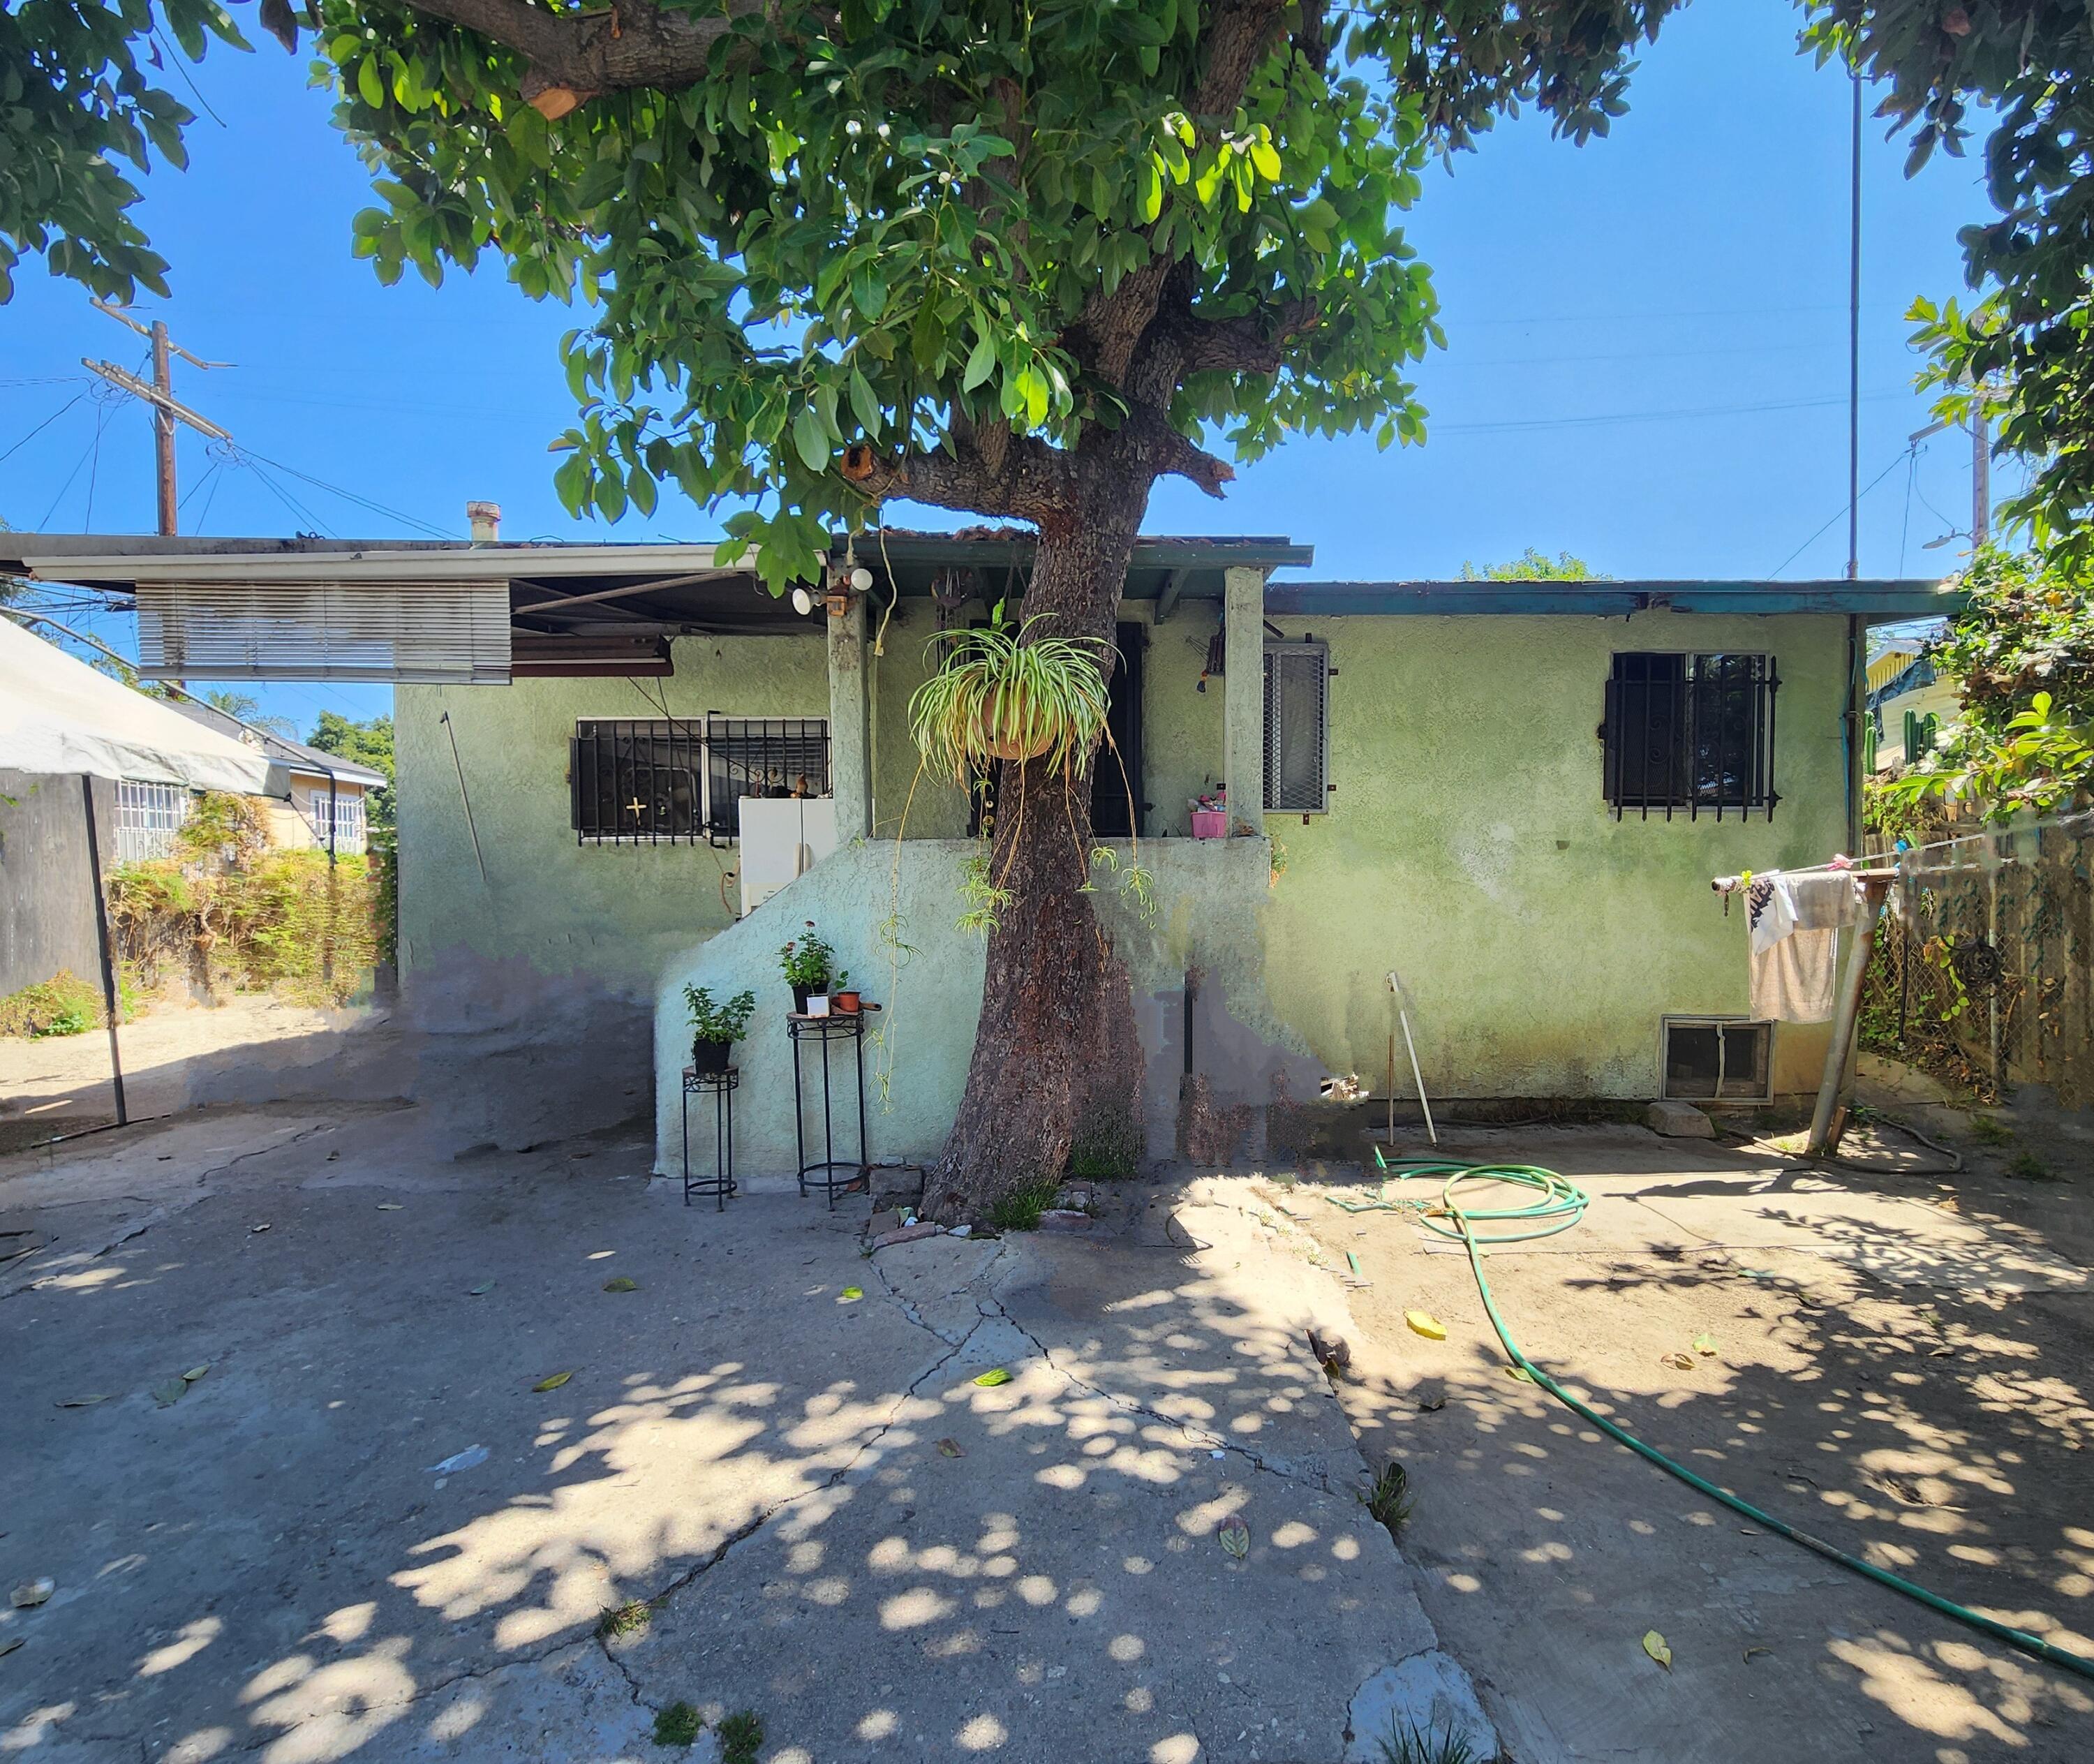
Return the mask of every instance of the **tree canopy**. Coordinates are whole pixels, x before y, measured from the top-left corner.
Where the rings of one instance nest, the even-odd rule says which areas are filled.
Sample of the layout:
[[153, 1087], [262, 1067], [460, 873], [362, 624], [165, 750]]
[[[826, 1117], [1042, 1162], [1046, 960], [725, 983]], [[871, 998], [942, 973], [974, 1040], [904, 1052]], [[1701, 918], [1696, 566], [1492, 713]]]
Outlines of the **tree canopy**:
[[[381, 205], [357, 217], [354, 247], [385, 280], [497, 255], [526, 294], [599, 302], [597, 321], [569, 338], [567, 367], [582, 411], [558, 484], [572, 508], [649, 513], [666, 480], [701, 502], [755, 497], [730, 530], [762, 541], [762, 568], [775, 584], [810, 571], [831, 524], [858, 525], [883, 496], [1038, 521], [1067, 502], [1062, 458], [1089, 431], [1120, 435], [1143, 472], [1175, 472], [1218, 494], [1232, 469], [1205, 445], [1210, 430], [1253, 458], [1291, 431], [1373, 430], [1384, 444], [1420, 437], [1423, 417], [1405, 370], [1439, 336], [1429, 279], [1397, 226], [1431, 154], [1464, 146], [1495, 116], [1531, 101], [1581, 140], [1621, 110], [1631, 46], [1653, 30], [1672, 0], [1558, 0], [1512, 11], [1479, 0], [1333, 10], [1263, 0], [1092, 0], [953, 8], [921, 0], [568, 8], [515, 0], [312, 0], [318, 73], [338, 90], [337, 121], [371, 162]], [[0, 137], [22, 149], [24, 172], [0, 180], [0, 250], [44, 250], [53, 270], [115, 298], [165, 287], [165, 270], [125, 213], [136, 193], [114, 166], [179, 154], [187, 109], [148, 77], [163, 23], [186, 54], [243, 41], [228, 15], [206, 0], [28, 1], [0, 21], [0, 59], [39, 75], [0, 102]], [[265, 0], [261, 22], [293, 41], [301, 23], [280, 0]]]
[[375, 830], [390, 829], [393, 824], [393, 788], [395, 771], [393, 719], [389, 716], [380, 716], [358, 722], [333, 711], [323, 710], [306, 745], [381, 772], [388, 782], [383, 788], [371, 793], [367, 807], [368, 824]]

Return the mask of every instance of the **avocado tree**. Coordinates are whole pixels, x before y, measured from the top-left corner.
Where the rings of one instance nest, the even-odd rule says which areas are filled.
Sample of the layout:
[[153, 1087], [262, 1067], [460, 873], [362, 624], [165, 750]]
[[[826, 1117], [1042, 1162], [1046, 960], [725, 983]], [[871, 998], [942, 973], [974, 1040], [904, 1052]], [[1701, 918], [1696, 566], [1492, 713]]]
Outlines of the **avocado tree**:
[[[581, 411], [556, 482], [576, 511], [651, 513], [664, 483], [713, 508], [775, 592], [818, 572], [832, 530], [863, 530], [897, 501], [1028, 524], [1038, 541], [1023, 605], [1027, 636], [1088, 642], [1106, 667], [1129, 554], [1155, 482], [1175, 476], [1219, 497], [1235, 469], [1293, 432], [1373, 432], [1382, 444], [1422, 440], [1423, 418], [1405, 367], [1440, 337], [1429, 277], [1397, 224], [1429, 161], [1526, 102], [1581, 141], [1621, 110], [1631, 50], [1674, 0], [1458, 0], [1433, 6], [1406, 0], [1009, 0], [959, 8], [931, 0], [618, 1], [585, 9], [524, 0], [314, 0], [303, 15], [266, 0], [263, 22], [289, 40], [308, 26], [343, 129], [370, 160], [381, 204], [357, 217], [354, 248], [387, 280], [497, 256], [527, 295], [583, 300], [593, 320], [566, 341], [567, 369]], [[1006, 763], [997, 796], [1052, 810], [999, 816], [991, 868], [1008, 897], [990, 934], [981, 1022], [964, 1100], [928, 1197], [936, 1216], [977, 1215], [1001, 1193], [1058, 1175], [1079, 1125], [1132, 1112], [1133, 1027], [1127, 978], [1090, 909], [1088, 783], [1038, 760]], [[99, 188], [93, 227], [53, 244], [51, 263], [111, 293], [136, 276], [143, 241], [106, 225], [112, 194]], [[166, 146], [169, 111], [127, 63], [111, 121]], [[215, 7], [164, 0], [176, 29], [232, 31]], [[115, 0], [106, 15], [133, 43], [154, 0]], [[23, 240], [20, 202], [0, 226]]]

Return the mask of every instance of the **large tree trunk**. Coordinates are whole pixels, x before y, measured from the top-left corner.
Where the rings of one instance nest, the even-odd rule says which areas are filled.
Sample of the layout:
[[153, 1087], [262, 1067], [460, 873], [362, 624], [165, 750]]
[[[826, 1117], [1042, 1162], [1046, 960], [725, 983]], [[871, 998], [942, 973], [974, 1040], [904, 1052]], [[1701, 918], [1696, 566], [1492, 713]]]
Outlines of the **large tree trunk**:
[[[1140, 1062], [1127, 975], [1093, 910], [1089, 776], [1063, 778], [1040, 760], [1000, 767], [990, 880], [1013, 897], [989, 934], [983, 1006], [966, 1090], [945, 1148], [926, 1186], [926, 1215], [949, 1222], [983, 1219], [999, 1196], [1060, 1179], [1078, 1138], [1121, 1145], [1137, 1132]], [[1097, 637], [1110, 645], [1132, 548], [1147, 501], [1147, 477], [1099, 471], [1084, 474], [1084, 506], [1042, 532], [1022, 615], [1053, 615], [1039, 633]], [[1092, 762], [1114, 766], [1110, 752]]]

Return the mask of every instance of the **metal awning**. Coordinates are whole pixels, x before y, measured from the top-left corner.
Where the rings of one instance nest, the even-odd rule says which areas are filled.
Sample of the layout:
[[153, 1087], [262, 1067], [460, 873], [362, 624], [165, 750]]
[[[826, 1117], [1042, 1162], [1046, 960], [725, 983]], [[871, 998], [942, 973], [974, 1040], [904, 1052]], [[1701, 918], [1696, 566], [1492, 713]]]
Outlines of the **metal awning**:
[[1302, 617], [1480, 615], [1623, 616], [1653, 610], [1710, 615], [1770, 615], [1811, 613], [1858, 615], [1870, 624], [1932, 616], [1953, 616], [1966, 599], [1961, 590], [1932, 579], [1840, 580], [1790, 582], [1739, 580], [1475, 580], [1350, 581], [1268, 583], [1265, 598], [1267, 614]]

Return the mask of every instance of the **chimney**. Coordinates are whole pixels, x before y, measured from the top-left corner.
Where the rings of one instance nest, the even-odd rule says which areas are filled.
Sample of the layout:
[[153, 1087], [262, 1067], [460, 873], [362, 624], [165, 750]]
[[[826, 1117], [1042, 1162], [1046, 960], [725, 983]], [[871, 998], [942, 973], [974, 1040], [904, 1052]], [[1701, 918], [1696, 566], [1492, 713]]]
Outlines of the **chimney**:
[[485, 501], [469, 501], [465, 506], [471, 540], [476, 545], [497, 542], [502, 511], [498, 503]]

